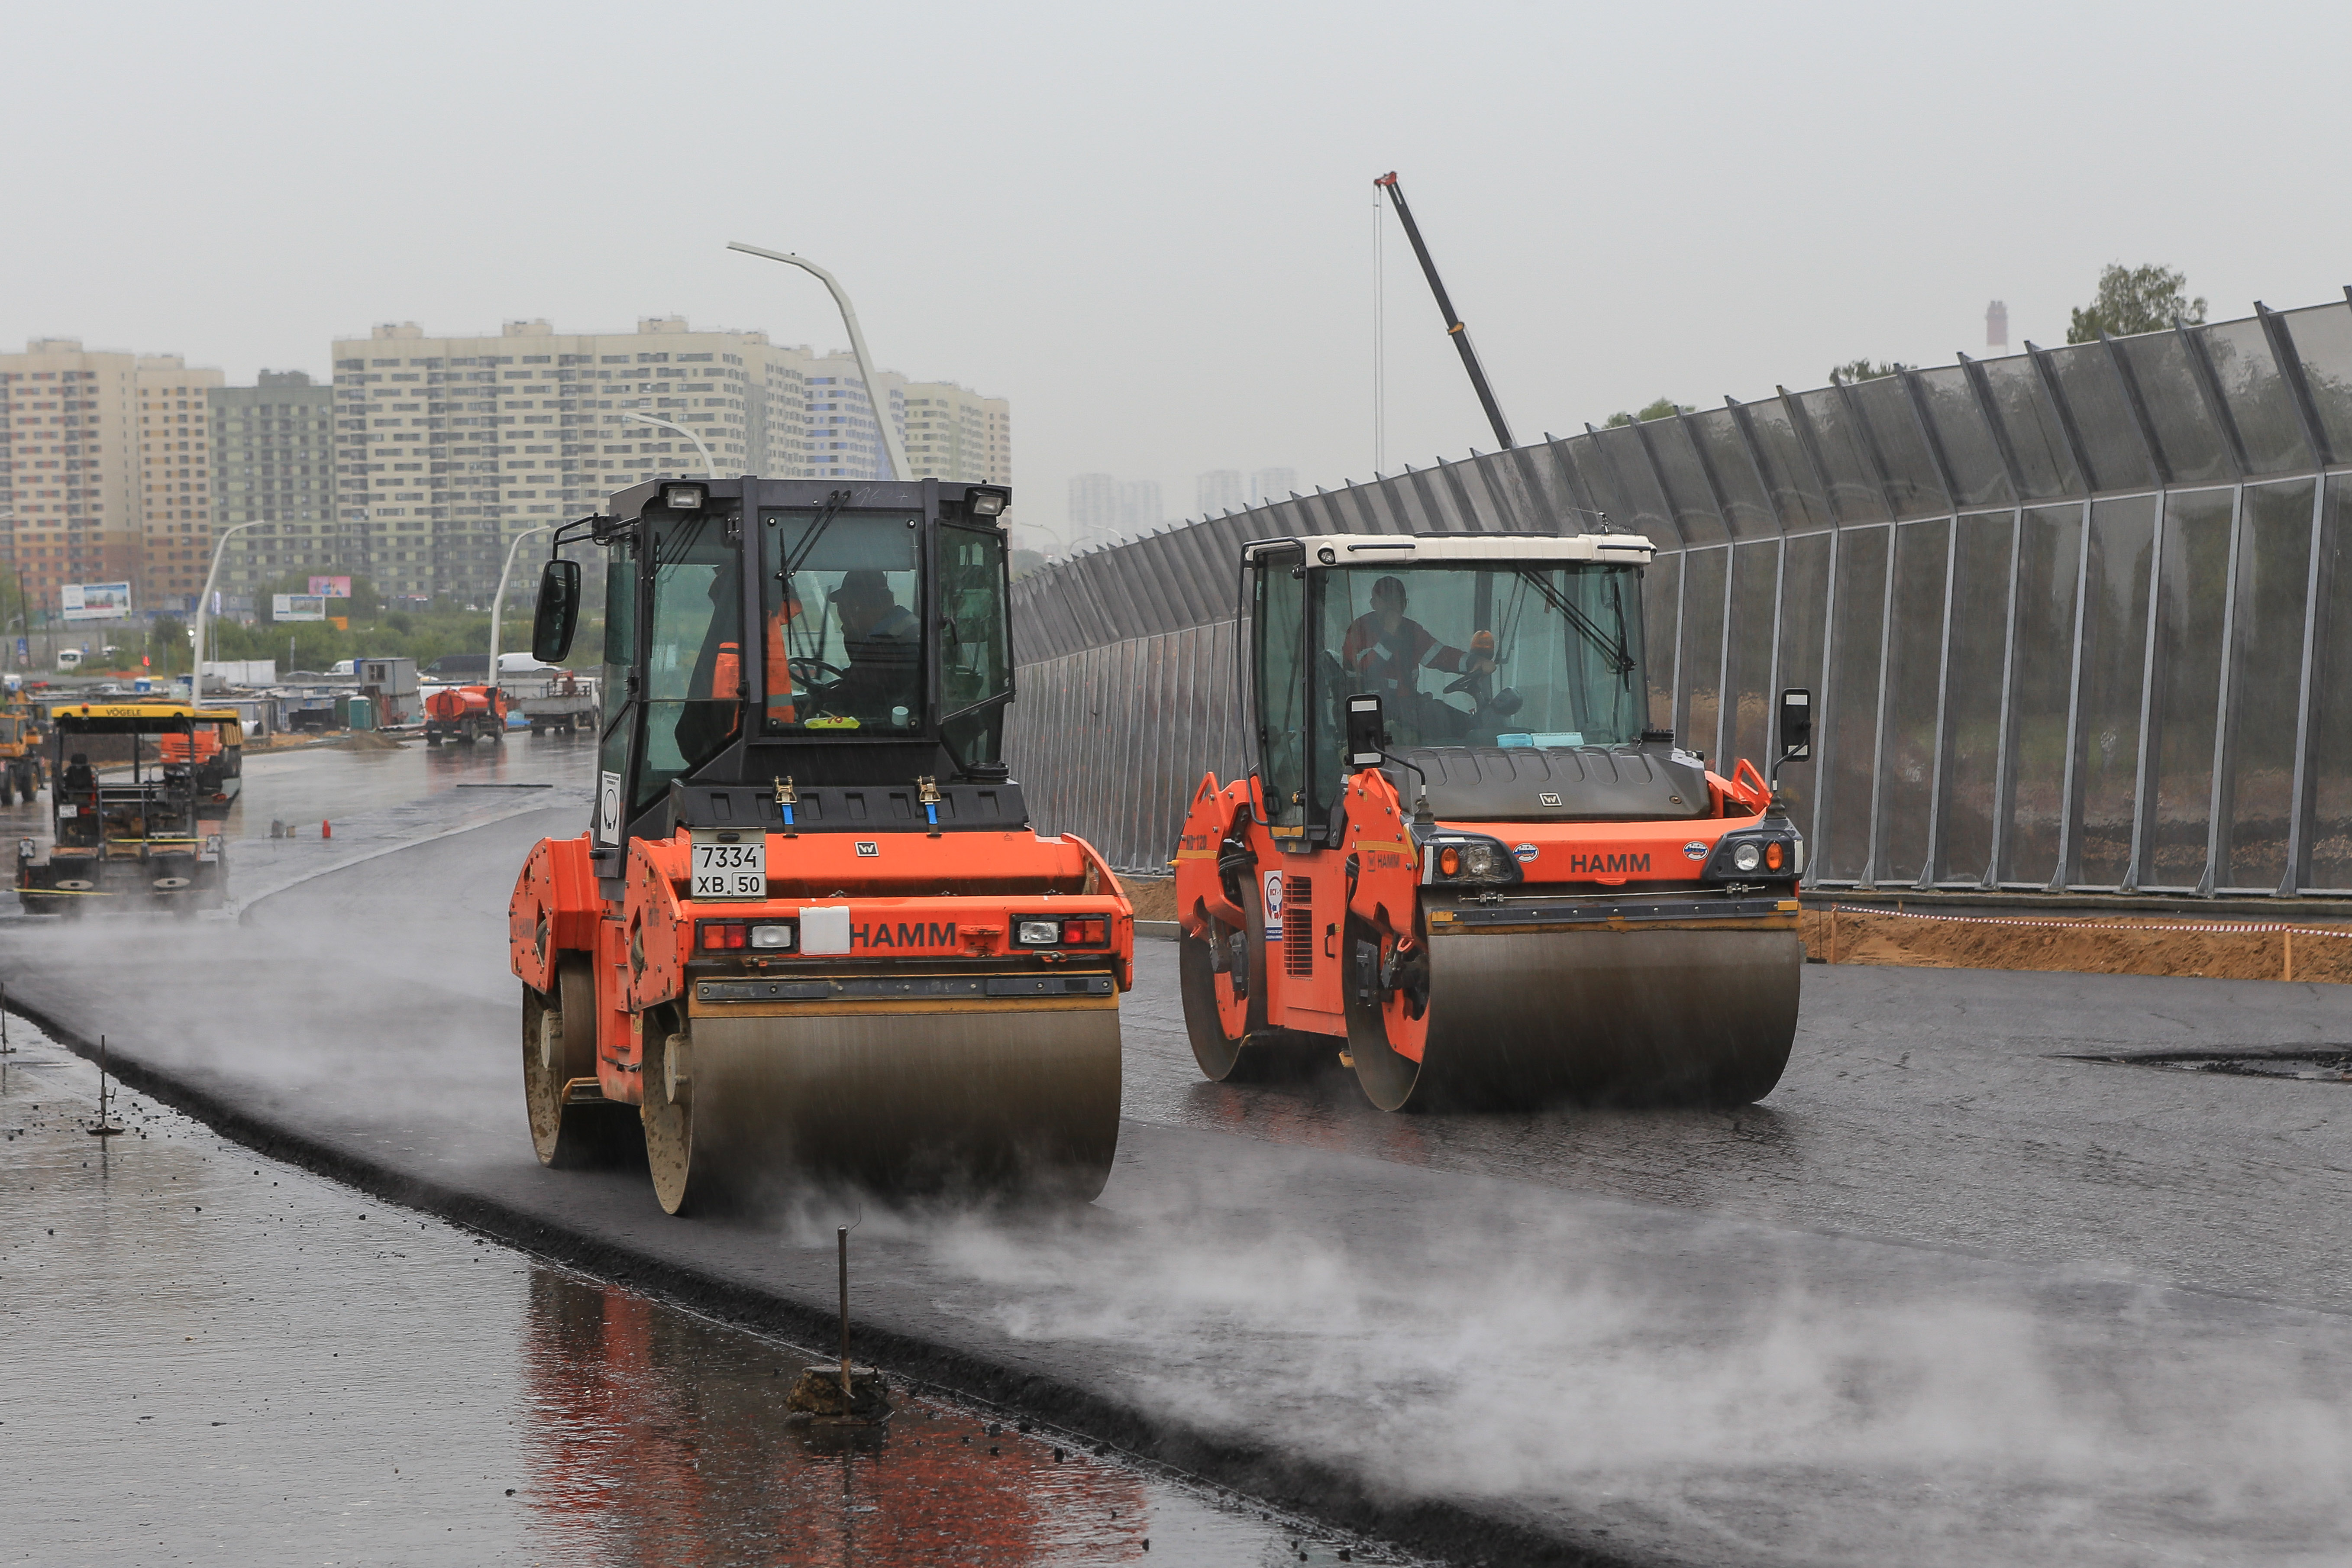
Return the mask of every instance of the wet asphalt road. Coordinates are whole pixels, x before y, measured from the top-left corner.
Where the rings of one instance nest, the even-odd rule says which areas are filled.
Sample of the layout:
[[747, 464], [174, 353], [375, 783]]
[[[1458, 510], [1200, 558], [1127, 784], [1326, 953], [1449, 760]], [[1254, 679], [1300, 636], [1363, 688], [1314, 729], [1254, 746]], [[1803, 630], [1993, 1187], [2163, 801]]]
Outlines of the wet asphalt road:
[[789, 1424], [785, 1394], [811, 1354], [542, 1262], [246, 1149], [134, 1092], [111, 1100], [121, 1139], [94, 1139], [99, 1072], [17, 1018], [0, 1062], [0, 1321], [14, 1352], [0, 1430], [9, 1498], [0, 1562], [46, 1563], [983, 1563], [1061, 1568], [1142, 1561], [1190, 1567], [1392, 1560], [1093, 1453], [1074, 1438], [903, 1390], [887, 1437], [845, 1449]]
[[[1024, 1221], [875, 1216], [855, 1302], [863, 1331], [943, 1371], [1342, 1518], [1384, 1519], [1410, 1536], [1417, 1500], [1443, 1499], [1505, 1560], [1541, 1539], [1620, 1560], [1741, 1563], [2341, 1561], [2352, 1548], [2352, 1361], [2345, 1348], [2348, 1089], [2082, 1064], [2070, 1054], [2342, 1041], [2342, 994], [2329, 987], [2117, 977], [1811, 968], [1796, 1059], [1772, 1099], [1740, 1113], [1584, 1113], [1536, 1118], [1397, 1119], [1370, 1111], [1344, 1077], [1283, 1089], [1229, 1090], [1198, 1082], [1181, 1042], [1170, 943], [1147, 943], [1128, 1014], [1128, 1118], [1113, 1184], [1091, 1212]], [[428, 1203], [492, 1202], [517, 1233], [595, 1237], [619, 1267], [788, 1310], [830, 1300], [830, 1211], [761, 1224], [668, 1221], [637, 1174], [542, 1173], [523, 1133], [502, 910], [515, 864], [538, 833], [577, 830], [576, 806], [516, 816], [313, 879], [258, 903], [245, 927], [202, 923], [206, 978], [194, 1000], [116, 985], [100, 932], [28, 921], [0, 931], [11, 993], [314, 1145], [415, 1182]]]

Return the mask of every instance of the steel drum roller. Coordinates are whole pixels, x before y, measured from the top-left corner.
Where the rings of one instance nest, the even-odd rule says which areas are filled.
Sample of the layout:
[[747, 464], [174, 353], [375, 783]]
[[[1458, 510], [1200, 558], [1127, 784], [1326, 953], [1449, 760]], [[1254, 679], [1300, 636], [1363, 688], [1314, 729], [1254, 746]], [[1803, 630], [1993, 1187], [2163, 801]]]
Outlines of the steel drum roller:
[[1349, 995], [1349, 1047], [1366, 1091], [1386, 1110], [1516, 1108], [1557, 1101], [1738, 1104], [1760, 1098], [1778, 1082], [1793, 1042], [1803, 959], [1801, 941], [1794, 930], [1433, 931], [1428, 942], [1429, 988], [1423, 1055], [1419, 1064], [1391, 1049], [1379, 1011]]
[[702, 1016], [690, 1020], [682, 1084], [669, 1071], [673, 1039], [647, 1039], [646, 1093], [648, 1151], [659, 1195], [671, 1212], [709, 1197], [750, 1199], [782, 1173], [843, 1182], [892, 1194], [1017, 1193], [1089, 1202], [1106, 1184], [1117, 1146], [1121, 1081], [1118, 1016], [1113, 1005], [1063, 1009]]

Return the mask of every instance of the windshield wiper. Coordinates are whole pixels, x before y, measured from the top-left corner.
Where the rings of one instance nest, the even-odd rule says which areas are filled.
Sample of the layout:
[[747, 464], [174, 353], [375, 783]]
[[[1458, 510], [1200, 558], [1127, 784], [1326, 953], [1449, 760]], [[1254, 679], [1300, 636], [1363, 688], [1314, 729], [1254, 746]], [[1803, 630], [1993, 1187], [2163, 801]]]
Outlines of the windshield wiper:
[[851, 492], [845, 489], [830, 492], [824, 505], [812, 523], [802, 543], [778, 573], [778, 581], [787, 584], [794, 577], [833, 520], [845, 506]]
[[1609, 662], [1613, 672], [1622, 679], [1630, 679], [1635, 668], [1622, 636], [1622, 611], [1621, 600], [1618, 608], [1619, 634], [1613, 637], [1551, 584], [1547, 575], [1527, 567], [1515, 568], [1516, 574], [1538, 591], [1550, 606], [1572, 625]]

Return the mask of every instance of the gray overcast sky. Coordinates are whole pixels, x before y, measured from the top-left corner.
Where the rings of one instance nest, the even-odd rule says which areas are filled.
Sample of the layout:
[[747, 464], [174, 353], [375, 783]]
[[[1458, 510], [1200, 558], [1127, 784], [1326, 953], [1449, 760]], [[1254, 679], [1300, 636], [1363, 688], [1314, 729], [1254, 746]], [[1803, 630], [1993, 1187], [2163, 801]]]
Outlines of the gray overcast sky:
[[[1197, 470], [1285, 465], [1326, 486], [1370, 473], [1372, 176], [1396, 167], [1522, 439], [1668, 395], [1694, 405], [1822, 383], [1830, 364], [1860, 355], [1934, 363], [1980, 346], [1986, 301], [2007, 300], [2013, 338], [2055, 343], [2107, 260], [2179, 266], [2219, 317], [2334, 297], [2352, 273], [2352, 205], [2342, 199], [2352, 8], [2323, 5], [1189, 5], [1181, 6], [766, 4], [29, 5], [5, 0], [0, 344], [60, 333], [100, 346], [181, 353], [247, 382], [258, 366], [327, 369], [329, 339], [393, 319], [454, 332], [544, 315], [561, 330], [617, 330], [660, 312], [830, 347], [843, 336], [815, 280], [721, 248], [731, 238], [810, 254], [843, 277], [882, 363], [1013, 399], [1018, 514], [1058, 528], [1073, 472], [1160, 478], [1171, 512], [1189, 510]], [[1387, 232], [1390, 468], [1491, 443], [1399, 233]]]

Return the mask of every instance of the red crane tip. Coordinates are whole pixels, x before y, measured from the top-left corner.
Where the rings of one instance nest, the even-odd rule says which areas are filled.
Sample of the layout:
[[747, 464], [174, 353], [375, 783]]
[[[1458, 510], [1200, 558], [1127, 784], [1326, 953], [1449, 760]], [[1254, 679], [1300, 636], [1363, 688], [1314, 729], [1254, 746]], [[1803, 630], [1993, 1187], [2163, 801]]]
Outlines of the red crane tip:
[[1393, 185], [1397, 180], [1397, 174], [1393, 170], [1375, 179], [1375, 185]]

